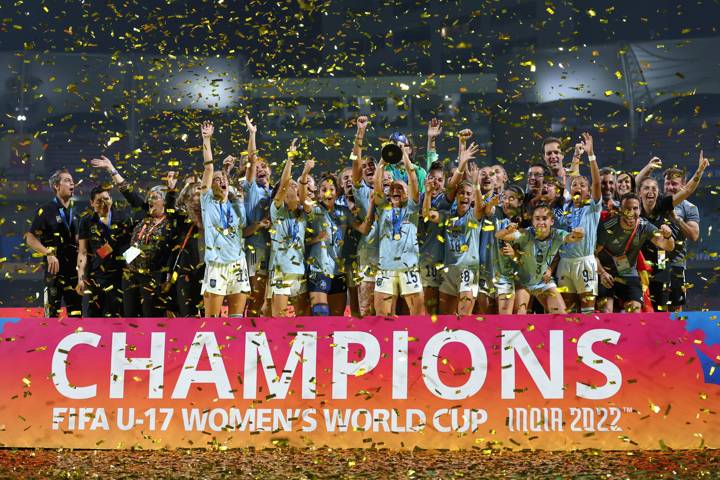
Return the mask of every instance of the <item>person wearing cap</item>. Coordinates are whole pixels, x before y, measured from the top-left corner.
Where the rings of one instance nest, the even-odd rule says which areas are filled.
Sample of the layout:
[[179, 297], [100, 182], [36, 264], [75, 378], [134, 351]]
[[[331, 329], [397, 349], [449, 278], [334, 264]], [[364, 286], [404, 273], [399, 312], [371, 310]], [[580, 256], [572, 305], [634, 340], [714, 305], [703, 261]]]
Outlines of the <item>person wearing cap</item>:
[[374, 298], [376, 315], [391, 316], [395, 310], [398, 296], [402, 296], [408, 307], [409, 315], [421, 315], [425, 312], [421, 278], [419, 270], [419, 247], [417, 239], [417, 227], [419, 219], [419, 187], [415, 167], [411, 162], [407, 151], [403, 151], [402, 161], [409, 180], [408, 184], [400, 180], [395, 180], [391, 183], [389, 195], [384, 195], [382, 183], [382, 173], [387, 165], [381, 160], [374, 184], [373, 200], [377, 210], [377, 230], [379, 245], [379, 255], [378, 268]]

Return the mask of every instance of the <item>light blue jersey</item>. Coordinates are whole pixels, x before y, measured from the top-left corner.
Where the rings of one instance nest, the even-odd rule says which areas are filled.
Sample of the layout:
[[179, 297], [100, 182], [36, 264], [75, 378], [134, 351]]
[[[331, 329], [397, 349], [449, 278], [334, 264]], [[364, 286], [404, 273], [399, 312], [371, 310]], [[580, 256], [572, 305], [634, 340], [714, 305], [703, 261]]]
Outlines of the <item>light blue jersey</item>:
[[597, 232], [602, 210], [602, 202], [597, 202], [591, 198], [588, 204], [583, 205], [576, 208], [572, 202], [567, 204], [563, 212], [562, 219], [558, 227], [565, 231], [570, 232], [575, 228], [579, 227], [584, 229], [584, 237], [580, 241], [563, 245], [560, 250], [560, 254], [561, 258], [577, 258], [594, 255], [597, 241]]
[[[269, 216], [269, 210], [271, 199], [271, 189], [259, 186], [256, 181], [252, 182], [243, 181], [242, 186], [245, 196], [245, 208], [247, 215], [247, 224], [252, 225]], [[266, 229], [260, 229], [246, 239], [246, 246], [248, 250], [256, 253], [258, 258], [267, 258], [270, 247], [270, 232]]]
[[336, 206], [331, 212], [324, 205], [315, 205], [309, 219], [309, 233], [311, 237], [317, 237], [324, 231], [326, 239], [311, 245], [307, 262], [311, 271], [320, 273], [327, 276], [334, 276], [344, 273], [345, 269], [344, 261], [342, 254], [347, 236], [348, 225], [352, 222], [348, 208]]
[[[443, 262], [444, 256], [443, 230], [442, 225], [420, 218], [418, 225], [418, 238], [420, 246], [420, 257], [421, 263], [435, 265]], [[451, 206], [444, 193], [442, 193], [432, 198], [431, 202], [432, 208], [440, 212], [448, 212]], [[425, 192], [420, 197], [420, 205], [424, 203]]]
[[305, 247], [304, 243], [307, 220], [305, 212], [300, 209], [290, 213], [284, 204], [278, 209], [273, 201], [270, 206], [272, 247], [271, 252], [271, 264], [274, 269], [285, 274], [292, 274], [305, 275], [304, 255]]
[[494, 229], [492, 231], [493, 235], [489, 239], [490, 272], [489, 273], [491, 278], [502, 278], [511, 279], [514, 275], [514, 264], [511, 258], [502, 254], [502, 242], [496, 238], [495, 233], [508, 227], [512, 220], [506, 217], [503, 211], [497, 206], [494, 212], [486, 221], [491, 223]]
[[518, 266], [518, 280], [521, 286], [526, 287], [531, 287], [543, 283], [543, 275], [548, 268], [564, 242], [566, 236], [569, 235], [567, 231], [552, 228], [549, 236], [544, 240], [538, 240], [535, 236], [535, 229], [531, 226], [530, 228], [516, 232], [516, 238], [512, 241], [519, 255]]
[[480, 222], [476, 217], [473, 208], [468, 208], [467, 212], [460, 218], [454, 205], [449, 212], [441, 215], [441, 223], [444, 227], [445, 250], [444, 261], [445, 266], [454, 266], [467, 267], [475, 269], [479, 269], [479, 241], [481, 228]]
[[238, 200], [232, 203], [228, 201], [220, 202], [214, 198], [212, 190], [208, 188], [200, 197], [202, 219], [203, 221], [205, 250], [204, 261], [228, 264], [238, 261], [244, 255], [242, 230], [246, 225], [246, 218], [244, 204]]
[[397, 271], [407, 271], [418, 267], [419, 249], [417, 238], [417, 226], [419, 214], [419, 205], [410, 198], [406, 205], [396, 208], [385, 202], [378, 207], [378, 218], [377, 223], [379, 227], [378, 233], [379, 237], [379, 266], [380, 270]]
[[[369, 235], [361, 235], [358, 245], [357, 253], [359, 266], [373, 266], [378, 264], [379, 248], [379, 242], [377, 234], [377, 222], [374, 222], [368, 234]], [[358, 221], [363, 221], [371, 205], [372, 188], [367, 185], [364, 181], [361, 181], [359, 187], [353, 185], [352, 190], [359, 216], [357, 218]]]

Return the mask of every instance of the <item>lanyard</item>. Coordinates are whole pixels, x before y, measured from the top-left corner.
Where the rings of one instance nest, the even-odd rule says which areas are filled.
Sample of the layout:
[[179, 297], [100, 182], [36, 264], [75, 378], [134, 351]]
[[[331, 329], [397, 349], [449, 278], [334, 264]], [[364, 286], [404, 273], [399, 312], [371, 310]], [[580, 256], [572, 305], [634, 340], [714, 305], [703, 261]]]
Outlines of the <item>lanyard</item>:
[[581, 219], [582, 217], [582, 209], [585, 207], [575, 207], [575, 205], [571, 205], [571, 215], [570, 224], [571, 230], [578, 227]]
[[147, 227], [150, 222], [144, 222], [142, 227], [135, 241], [143, 244], [147, 244], [148, 240], [151, 236], [154, 230], [162, 224], [166, 217], [163, 215], [160, 220], [155, 223], [148, 230], [146, 234], [145, 232]]
[[343, 239], [343, 235], [341, 222], [339, 217], [343, 214], [342, 213], [338, 213], [338, 209], [334, 209], [333, 211], [328, 210], [323, 204], [322, 206], [325, 210], [325, 217], [331, 229], [331, 233], [330, 237], [333, 245], [340, 243]]
[[299, 225], [296, 219], [289, 219], [287, 224], [287, 230], [294, 244], [297, 240], [297, 239], [299, 232]]
[[629, 249], [634, 238], [640, 222], [641, 221], [637, 220], [633, 230], [627, 242], [624, 250], [623, 255], [626, 255]]
[[219, 202], [218, 204], [220, 211], [220, 218], [221, 226], [224, 230], [230, 228], [233, 221], [233, 218], [231, 204], [227, 201], [227, 211], [225, 211], [223, 207], [224, 203]]
[[72, 231], [73, 211], [73, 207], [69, 207], [69, 218], [65, 211], [65, 209], [59, 201], [57, 197], [54, 197], [54, 203], [57, 205], [61, 219], [68, 229], [68, 230]]
[[400, 208], [396, 208], [392, 207], [392, 215], [393, 237], [397, 240], [399, 240], [403, 221], [405, 216], [405, 212], [404, 212], [402, 207]]
[[180, 258], [180, 256], [184, 250], [194, 229], [194, 224], [191, 224], [189, 229], [184, 239], [177, 256], [172, 269], [172, 272], [175, 272], [176, 269]]
[[108, 213], [107, 224], [103, 223], [98, 214], [98, 218], [97, 222], [107, 240], [110, 240], [111, 236], [112, 214], [112, 210], [109, 210]]

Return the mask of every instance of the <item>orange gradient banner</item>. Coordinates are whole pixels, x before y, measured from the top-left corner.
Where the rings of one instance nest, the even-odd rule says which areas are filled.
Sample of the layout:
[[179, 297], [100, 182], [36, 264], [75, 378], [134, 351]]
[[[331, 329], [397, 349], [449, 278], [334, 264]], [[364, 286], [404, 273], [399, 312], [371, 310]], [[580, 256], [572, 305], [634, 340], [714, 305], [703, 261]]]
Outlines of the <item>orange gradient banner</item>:
[[720, 419], [715, 410], [720, 402], [720, 330], [716, 312], [673, 314], [544, 315], [465, 317], [199, 319], [82, 319], [0, 318], [0, 446], [11, 447], [86, 448], [224, 448], [286, 444], [298, 446], [421, 448], [599, 449], [720, 448]]

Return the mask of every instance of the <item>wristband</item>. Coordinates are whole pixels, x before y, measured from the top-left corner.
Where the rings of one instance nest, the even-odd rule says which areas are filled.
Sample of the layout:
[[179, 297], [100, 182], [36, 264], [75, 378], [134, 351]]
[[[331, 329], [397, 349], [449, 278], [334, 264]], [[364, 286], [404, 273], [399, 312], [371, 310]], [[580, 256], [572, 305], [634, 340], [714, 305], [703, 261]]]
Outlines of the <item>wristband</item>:
[[114, 176], [114, 175], [118, 175], [119, 173], [117, 169], [112, 169], [110, 173]]
[[204, 165], [212, 165], [214, 163], [211, 159], [210, 161], [206, 161], [205, 160]]
[[596, 161], [596, 157], [593, 153], [593, 155], [588, 155], [588, 160], [592, 162]]

